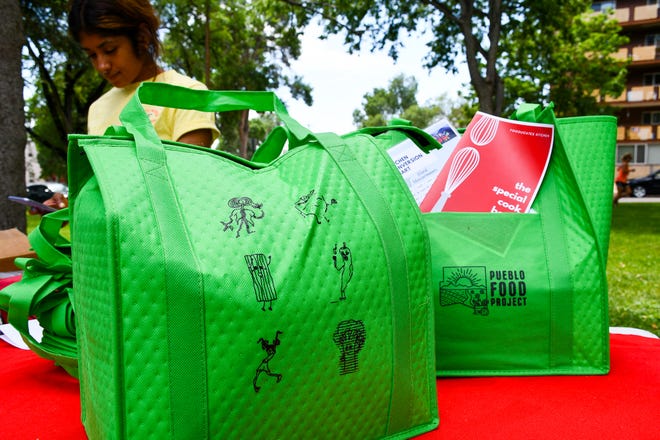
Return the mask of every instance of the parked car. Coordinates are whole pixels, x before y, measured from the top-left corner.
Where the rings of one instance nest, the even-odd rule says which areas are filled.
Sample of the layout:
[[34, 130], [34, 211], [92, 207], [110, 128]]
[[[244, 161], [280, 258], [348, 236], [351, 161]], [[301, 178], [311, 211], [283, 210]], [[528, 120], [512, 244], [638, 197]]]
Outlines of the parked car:
[[632, 190], [632, 196], [640, 198], [650, 195], [660, 195], [660, 170], [657, 170], [644, 177], [629, 179], [629, 184]]
[[62, 183], [56, 182], [42, 182], [38, 183], [29, 184], [26, 189], [27, 191], [27, 197], [31, 199], [39, 202], [43, 202], [51, 198], [55, 192], [62, 193], [66, 197], [68, 197], [68, 186]]

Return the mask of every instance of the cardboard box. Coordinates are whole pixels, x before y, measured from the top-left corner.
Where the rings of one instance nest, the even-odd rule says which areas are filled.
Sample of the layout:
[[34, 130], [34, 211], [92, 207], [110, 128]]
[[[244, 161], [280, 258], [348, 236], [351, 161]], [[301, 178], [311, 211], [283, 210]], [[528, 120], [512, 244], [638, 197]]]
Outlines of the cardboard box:
[[15, 258], [24, 257], [36, 257], [36, 254], [31, 249], [27, 236], [15, 228], [11, 229], [0, 231], [0, 272], [11, 272], [21, 270], [15, 266], [14, 261]]

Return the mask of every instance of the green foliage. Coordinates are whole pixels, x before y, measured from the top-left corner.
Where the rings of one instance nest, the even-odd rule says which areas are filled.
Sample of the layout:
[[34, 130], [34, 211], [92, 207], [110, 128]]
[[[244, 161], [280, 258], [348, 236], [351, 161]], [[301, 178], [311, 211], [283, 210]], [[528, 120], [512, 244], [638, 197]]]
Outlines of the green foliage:
[[464, 102], [458, 103], [452, 101], [445, 94], [423, 105], [418, 104], [416, 97], [418, 84], [415, 78], [398, 75], [390, 81], [388, 88], [374, 88], [372, 92], [366, 93], [363, 97], [363, 110], [357, 109], [353, 111], [353, 122], [357, 128], [372, 126], [379, 126], [386, 125], [392, 118], [401, 118], [411, 121], [416, 127], [425, 127], [442, 117], [446, 117], [453, 123], [467, 124], [474, 113], [469, 105]]
[[613, 111], [598, 104], [594, 91], [599, 90], [602, 96], [619, 96], [625, 87], [627, 62], [614, 59], [611, 55], [627, 42], [627, 38], [619, 35], [620, 25], [611, 15], [592, 13], [586, 1], [573, 0], [568, 2], [540, 1], [534, 2], [529, 14], [514, 28], [511, 36], [503, 42], [502, 50], [508, 55], [503, 69], [507, 74], [505, 81], [508, 104], [513, 107], [517, 101], [538, 102], [554, 102], [557, 116], [593, 114]]
[[327, 33], [344, 35], [347, 47], [352, 51], [367, 45], [374, 50], [387, 49], [394, 60], [403, 49], [402, 38], [415, 32], [428, 39], [428, 53], [424, 60], [426, 68], [440, 67], [455, 73], [459, 64], [467, 64], [473, 91], [480, 110], [499, 115], [507, 115], [520, 99], [536, 103], [555, 99], [559, 115], [593, 113], [595, 100], [590, 93], [601, 88], [601, 94], [614, 95], [621, 91], [626, 73], [624, 65], [610, 57], [624, 41], [618, 35], [618, 25], [610, 17], [582, 15], [590, 8], [591, 0], [502, 0], [498, 1], [476, 0], [417, 1], [397, 0], [331, 0], [300, 2], [292, 0], [279, 0], [285, 3], [298, 5], [309, 13], [321, 17]]
[[[292, 60], [299, 58], [301, 48], [300, 35], [309, 18], [299, 14], [290, 6], [276, 0], [229, 1], [225, 2], [182, 0], [155, 0], [154, 5], [160, 13], [164, 38], [164, 63], [205, 82], [210, 88], [232, 90], [270, 90], [285, 86], [289, 87], [293, 97], [312, 103], [311, 88], [299, 77], [286, 71]], [[67, 0], [21, 0], [26, 38], [24, 69], [30, 72], [28, 87], [36, 91], [27, 103], [28, 125], [27, 130], [37, 146], [44, 175], [62, 175], [66, 165], [67, 134], [86, 132], [88, 106], [101, 95], [108, 86], [95, 72], [84, 54], [67, 33]], [[244, 155], [249, 131], [246, 115], [230, 111], [218, 120], [225, 144], [243, 147], [236, 152]]]
[[27, 131], [37, 147], [40, 164], [45, 175], [65, 176], [67, 137], [70, 133], [86, 133], [86, 116], [89, 105], [100, 96], [106, 86], [105, 82], [96, 75], [91, 65], [77, 45], [66, 33], [67, 0], [21, 0], [24, 31], [26, 37], [23, 66], [24, 70], [32, 73], [25, 79], [27, 87], [34, 88], [35, 93], [27, 100]]
[[[282, 2], [270, 0], [253, 0], [248, 2], [236, 0], [221, 2], [182, 0], [157, 2], [166, 30], [164, 42], [164, 60], [170, 65], [204, 81], [209, 88], [224, 90], [273, 90], [286, 85], [294, 98], [303, 100], [310, 106], [312, 102], [311, 87], [303, 82], [301, 78], [286, 71], [291, 62], [300, 56], [302, 31], [308, 19], [304, 14], [298, 14], [297, 10]], [[238, 153], [245, 156], [249, 124], [243, 112], [220, 113], [219, 123], [223, 138], [223, 145], [240, 145], [244, 149]]]
[[400, 75], [391, 80], [387, 89], [381, 88], [376, 88], [371, 92], [365, 94], [363, 98], [363, 111], [356, 110], [353, 114], [354, 124], [358, 127], [385, 125], [389, 119], [402, 115], [407, 109], [411, 109], [414, 106], [418, 111], [412, 110], [410, 112], [420, 113], [416, 98], [418, 87], [418, 83], [414, 77], [407, 77]]
[[658, 251], [660, 247], [660, 203], [619, 203], [613, 210], [611, 235], [607, 270], [609, 289], [610, 325], [615, 326], [635, 327], [651, 331], [660, 337], [660, 273], [658, 269]]
[[258, 118], [251, 119], [250, 128], [249, 130], [250, 138], [255, 140], [261, 142], [266, 139], [267, 135], [279, 124], [277, 117], [272, 113], [266, 113], [260, 114]]

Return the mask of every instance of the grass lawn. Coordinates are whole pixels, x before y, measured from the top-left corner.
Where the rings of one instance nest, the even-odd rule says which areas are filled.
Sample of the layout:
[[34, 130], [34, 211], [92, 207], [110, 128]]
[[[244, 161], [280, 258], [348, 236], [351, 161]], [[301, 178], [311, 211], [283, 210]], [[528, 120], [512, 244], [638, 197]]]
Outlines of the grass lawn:
[[[41, 217], [40, 215], [34, 215], [26, 214], [27, 222], [27, 228], [28, 234], [36, 227], [37, 227], [40, 221]], [[70, 240], [70, 229], [68, 223], [61, 231], [61, 235], [66, 238]]]
[[[660, 203], [621, 203], [613, 209], [612, 227], [607, 272], [609, 288], [609, 309], [611, 326], [635, 327], [650, 331], [660, 336]], [[38, 225], [40, 217], [28, 215], [28, 232]], [[66, 237], [70, 237], [68, 224], [61, 233]]]
[[621, 203], [613, 208], [612, 226], [607, 271], [609, 290], [609, 309], [611, 326], [635, 327], [650, 331], [660, 336], [660, 203]]

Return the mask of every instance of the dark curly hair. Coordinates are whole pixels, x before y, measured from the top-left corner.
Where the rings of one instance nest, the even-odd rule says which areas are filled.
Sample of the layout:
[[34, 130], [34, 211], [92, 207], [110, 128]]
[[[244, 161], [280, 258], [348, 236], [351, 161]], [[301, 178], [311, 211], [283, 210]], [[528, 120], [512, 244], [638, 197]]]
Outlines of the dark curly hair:
[[160, 21], [154, 9], [148, 0], [70, 0], [69, 5], [68, 25], [70, 33], [75, 40], [80, 43], [80, 33], [98, 34], [104, 36], [114, 36], [121, 35], [129, 38], [137, 55], [142, 56], [146, 54], [155, 62], [160, 54], [161, 46], [158, 36], [158, 29], [160, 25]]

